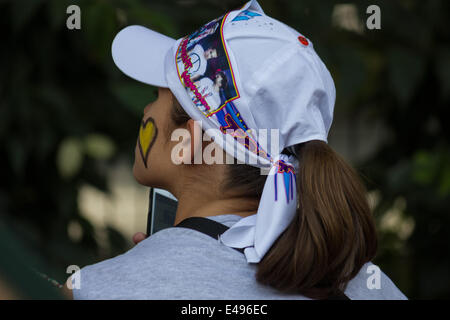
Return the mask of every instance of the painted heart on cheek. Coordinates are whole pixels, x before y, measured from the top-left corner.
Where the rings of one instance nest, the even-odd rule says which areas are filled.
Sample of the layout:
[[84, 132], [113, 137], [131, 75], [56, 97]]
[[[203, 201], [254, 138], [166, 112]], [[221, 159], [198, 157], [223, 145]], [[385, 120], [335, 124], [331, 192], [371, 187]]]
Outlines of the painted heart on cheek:
[[155, 141], [157, 136], [157, 128], [155, 122], [153, 118], [150, 117], [144, 121], [142, 121], [139, 133], [138, 144], [141, 156], [145, 166], [147, 169], [147, 163], [149, 152]]

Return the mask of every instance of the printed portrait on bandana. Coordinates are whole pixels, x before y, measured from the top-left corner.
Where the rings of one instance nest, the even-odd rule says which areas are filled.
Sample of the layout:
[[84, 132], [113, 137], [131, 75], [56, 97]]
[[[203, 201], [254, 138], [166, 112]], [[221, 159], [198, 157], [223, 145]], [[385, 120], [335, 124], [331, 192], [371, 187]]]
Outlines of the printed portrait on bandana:
[[[244, 144], [247, 149], [263, 157], [269, 156], [259, 145], [232, 101], [240, 97], [235, 81], [232, 67], [228, 55], [223, 37], [223, 24], [229, 14], [227, 14], [206, 24], [198, 30], [182, 39], [176, 53], [176, 60], [178, 75], [180, 80], [194, 104], [205, 116], [214, 120], [220, 125], [220, 129], [225, 135], [228, 129], [234, 137]], [[241, 16], [238, 20], [244, 20]]]
[[[221, 32], [222, 31], [223, 16], [208, 23], [184, 39], [180, 45], [177, 52], [177, 66], [179, 75], [189, 95], [196, 106], [208, 117], [213, 115], [225, 106], [226, 102], [239, 97], [238, 92], [234, 84], [232, 72], [222, 40]], [[186, 85], [181, 73], [185, 70], [196, 90], [192, 90], [192, 86]], [[186, 69], [182, 54], [182, 49], [185, 49], [190, 64]]]

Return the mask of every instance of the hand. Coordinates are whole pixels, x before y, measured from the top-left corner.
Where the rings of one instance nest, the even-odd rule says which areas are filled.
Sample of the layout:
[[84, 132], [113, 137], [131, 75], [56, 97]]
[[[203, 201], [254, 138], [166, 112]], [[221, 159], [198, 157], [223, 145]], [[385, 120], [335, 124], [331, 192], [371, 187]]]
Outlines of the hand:
[[140, 242], [146, 239], [147, 237], [148, 236], [144, 233], [142, 232], [138, 232], [136, 233], [135, 233], [132, 239], [136, 246], [139, 242]]

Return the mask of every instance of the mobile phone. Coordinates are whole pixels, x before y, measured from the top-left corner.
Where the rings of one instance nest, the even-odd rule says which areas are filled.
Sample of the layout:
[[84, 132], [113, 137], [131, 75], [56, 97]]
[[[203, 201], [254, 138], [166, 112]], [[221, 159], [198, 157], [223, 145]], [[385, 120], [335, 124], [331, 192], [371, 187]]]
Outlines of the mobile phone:
[[177, 199], [169, 192], [165, 190], [157, 188], [151, 188], [149, 194], [149, 207], [147, 223], [147, 236], [149, 236], [156, 232], [166, 228], [173, 227], [175, 220], [176, 213], [177, 207]]

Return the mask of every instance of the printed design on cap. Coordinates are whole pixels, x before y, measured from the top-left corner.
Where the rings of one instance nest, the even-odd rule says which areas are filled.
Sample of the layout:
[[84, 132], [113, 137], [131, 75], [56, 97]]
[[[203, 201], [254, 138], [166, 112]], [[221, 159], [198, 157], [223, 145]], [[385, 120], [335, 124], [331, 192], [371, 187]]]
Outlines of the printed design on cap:
[[[223, 23], [228, 15], [225, 15], [210, 22], [182, 40], [178, 48], [176, 57], [178, 74], [181, 81], [186, 88], [194, 104], [208, 117], [209, 117], [223, 109], [227, 103], [240, 97], [239, 92], [235, 83], [235, 78], [233, 72], [223, 40]], [[180, 75], [180, 69], [184, 71]]]
[[257, 16], [261, 16], [261, 14], [248, 10], [244, 10], [232, 20], [233, 22], [236, 21], [246, 21], [251, 19]]
[[232, 100], [240, 98], [239, 91], [236, 84], [232, 66], [230, 62], [223, 35], [223, 27], [229, 12], [203, 26], [198, 30], [182, 39], [178, 47], [175, 57], [178, 75], [180, 80], [194, 104], [206, 117], [215, 120], [223, 133], [232, 135], [238, 142], [242, 144], [250, 151], [260, 156], [270, 160], [270, 156], [258, 143], [252, 136], [251, 132]]
[[[295, 172], [293, 167], [282, 160], [278, 160], [275, 164], [277, 168], [277, 173], [283, 174], [283, 180], [285, 188], [286, 200], [288, 204], [290, 200], [294, 200], [296, 195], [294, 195], [294, 182], [296, 186], [296, 177]], [[277, 175], [275, 175], [274, 183], [275, 187], [275, 201], [279, 200], [278, 199], [277, 180]]]

